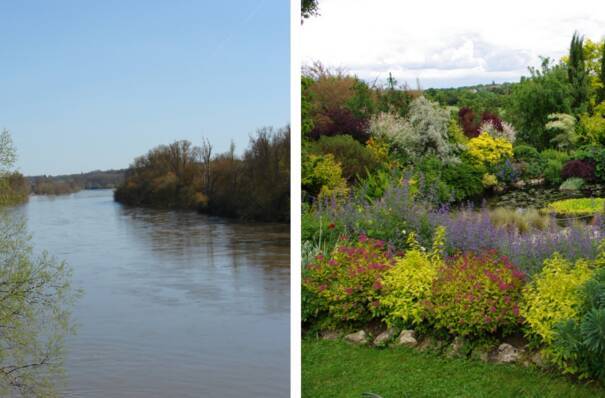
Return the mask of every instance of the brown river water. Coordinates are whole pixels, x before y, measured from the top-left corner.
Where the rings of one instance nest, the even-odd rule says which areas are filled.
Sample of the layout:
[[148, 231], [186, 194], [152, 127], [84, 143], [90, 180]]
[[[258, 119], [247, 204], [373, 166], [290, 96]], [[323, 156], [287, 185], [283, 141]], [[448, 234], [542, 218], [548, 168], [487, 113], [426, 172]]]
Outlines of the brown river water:
[[73, 286], [84, 290], [84, 295], [76, 304], [73, 315], [78, 333], [67, 338], [65, 365], [67, 384], [60, 388], [61, 395], [67, 397], [192, 397], [265, 397], [287, 397], [289, 393], [289, 307], [290, 293], [289, 226], [276, 224], [248, 224], [186, 212], [164, 211], [125, 207], [112, 201], [111, 190], [98, 190], [57, 197], [32, 197], [28, 203], [15, 209], [24, 215], [36, 250], [46, 250], [58, 259], [66, 260], [73, 270]]

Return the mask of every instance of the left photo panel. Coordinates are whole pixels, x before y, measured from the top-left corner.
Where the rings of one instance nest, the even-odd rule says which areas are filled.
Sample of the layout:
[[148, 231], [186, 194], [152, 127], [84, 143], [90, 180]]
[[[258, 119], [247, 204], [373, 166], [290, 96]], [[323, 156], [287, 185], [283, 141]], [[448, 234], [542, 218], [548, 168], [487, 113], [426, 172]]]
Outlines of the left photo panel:
[[182, 1], [79, 2], [75, 1], [0, 2], [4, 33], [0, 39], [0, 216], [0, 397], [160, 398], [239, 397], [282, 398], [290, 395], [290, 4], [284, 0], [204, 2]]

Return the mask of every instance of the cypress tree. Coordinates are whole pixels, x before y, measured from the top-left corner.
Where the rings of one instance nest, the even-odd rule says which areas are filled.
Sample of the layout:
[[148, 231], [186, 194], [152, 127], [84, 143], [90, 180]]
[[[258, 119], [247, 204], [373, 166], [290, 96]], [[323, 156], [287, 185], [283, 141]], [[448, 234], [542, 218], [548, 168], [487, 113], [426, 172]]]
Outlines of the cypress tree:
[[597, 96], [597, 103], [599, 103], [605, 101], [605, 40], [603, 43], [601, 54], [601, 59], [599, 75], [599, 80], [601, 84], [601, 86], [598, 91]]
[[574, 32], [570, 46], [569, 55], [568, 76], [572, 91], [572, 108], [574, 113], [578, 114], [586, 111], [588, 100], [588, 76], [585, 65], [585, 60], [583, 50], [583, 37], [579, 36], [577, 32]]

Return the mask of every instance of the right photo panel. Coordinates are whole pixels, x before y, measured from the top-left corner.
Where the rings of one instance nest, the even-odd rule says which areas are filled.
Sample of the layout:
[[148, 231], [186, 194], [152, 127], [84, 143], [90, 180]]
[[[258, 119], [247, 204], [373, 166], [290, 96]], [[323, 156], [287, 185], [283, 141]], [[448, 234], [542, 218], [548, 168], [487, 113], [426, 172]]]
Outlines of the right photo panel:
[[302, 190], [301, 248], [302, 396], [306, 398], [493, 397], [605, 397], [605, 2], [577, 1], [573, 4], [512, 1], [500, 5], [476, 1], [447, 2], [428, 0], [420, 2], [343, 0], [302, 0], [300, 31], [301, 78]]

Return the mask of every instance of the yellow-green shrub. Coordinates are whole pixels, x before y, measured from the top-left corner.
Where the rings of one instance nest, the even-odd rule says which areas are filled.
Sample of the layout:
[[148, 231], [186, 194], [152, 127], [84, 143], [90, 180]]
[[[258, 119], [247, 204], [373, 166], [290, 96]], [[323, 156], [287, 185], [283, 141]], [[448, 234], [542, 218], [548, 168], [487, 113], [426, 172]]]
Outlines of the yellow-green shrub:
[[380, 300], [381, 306], [386, 313], [385, 319], [389, 325], [398, 322], [418, 324], [423, 320], [423, 308], [422, 301], [429, 298], [432, 284], [443, 262], [442, 253], [444, 247], [445, 231], [444, 227], [438, 227], [435, 234], [432, 250], [428, 252], [419, 245], [413, 233], [408, 236], [409, 249], [404, 256], [397, 259], [395, 266], [386, 272], [383, 278], [383, 294]]
[[480, 135], [469, 140], [467, 154], [478, 163], [487, 166], [493, 166], [508, 158], [513, 158], [513, 153], [512, 144], [507, 140], [503, 138], [494, 138], [486, 132], [482, 132]]
[[340, 197], [348, 195], [348, 188], [347, 183], [342, 174], [342, 170], [341, 165], [337, 162], [332, 154], [319, 155], [311, 154], [307, 155], [303, 154], [302, 169], [302, 187], [313, 196], [317, 195], [319, 198], [326, 197]]
[[538, 338], [542, 343], [550, 344], [554, 337], [554, 327], [557, 323], [577, 318], [579, 308], [582, 302], [580, 287], [592, 277], [593, 269], [590, 261], [582, 259], [573, 263], [557, 253], [545, 261], [543, 269], [523, 291], [523, 303], [521, 309], [521, 314], [525, 319], [527, 328], [526, 333], [529, 337]]

